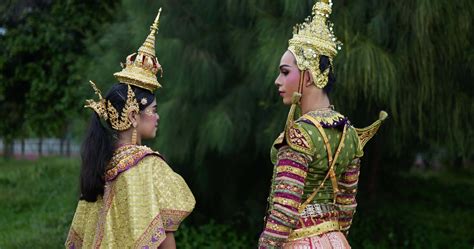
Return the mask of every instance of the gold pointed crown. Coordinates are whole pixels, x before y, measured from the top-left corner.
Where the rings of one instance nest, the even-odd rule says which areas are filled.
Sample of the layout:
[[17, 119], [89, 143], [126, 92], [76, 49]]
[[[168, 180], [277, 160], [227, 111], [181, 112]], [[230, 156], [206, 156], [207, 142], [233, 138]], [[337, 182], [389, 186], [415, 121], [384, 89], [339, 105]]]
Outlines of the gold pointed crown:
[[162, 68], [155, 54], [155, 36], [158, 32], [158, 28], [160, 15], [162, 9], [160, 8], [156, 18], [150, 29], [150, 33], [143, 44], [138, 50], [139, 51], [128, 56], [127, 56], [125, 65], [122, 64], [122, 71], [115, 73], [114, 75], [119, 82], [132, 85], [149, 90], [152, 92], [161, 87], [161, 86], [157, 79], [156, 75], [159, 71], [163, 72]]
[[288, 50], [292, 52], [296, 59], [298, 67], [301, 71], [309, 70], [313, 77], [315, 83], [318, 88], [324, 88], [328, 81], [327, 76], [329, 72], [329, 67], [322, 73], [319, 68], [320, 56], [323, 55], [329, 57], [331, 66], [333, 58], [337, 55], [337, 51], [341, 49], [342, 43], [338, 41], [333, 32], [333, 24], [328, 21], [329, 15], [331, 14], [332, 2], [331, 0], [319, 0], [313, 7], [312, 12], [312, 16], [307, 17], [304, 23], [295, 26], [292, 39], [289, 40], [289, 45]]

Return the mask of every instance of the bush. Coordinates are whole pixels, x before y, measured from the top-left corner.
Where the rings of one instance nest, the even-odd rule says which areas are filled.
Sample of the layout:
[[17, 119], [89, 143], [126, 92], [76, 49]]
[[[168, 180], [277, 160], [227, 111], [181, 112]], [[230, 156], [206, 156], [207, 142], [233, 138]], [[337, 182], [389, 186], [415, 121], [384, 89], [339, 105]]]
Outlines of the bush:
[[196, 227], [190, 226], [183, 224], [177, 232], [176, 235], [177, 248], [184, 249], [192, 249], [196, 248], [209, 249], [226, 249], [255, 248], [256, 246], [254, 243], [244, 231], [240, 232], [234, 230], [230, 225], [218, 224], [211, 220], [210, 223]]

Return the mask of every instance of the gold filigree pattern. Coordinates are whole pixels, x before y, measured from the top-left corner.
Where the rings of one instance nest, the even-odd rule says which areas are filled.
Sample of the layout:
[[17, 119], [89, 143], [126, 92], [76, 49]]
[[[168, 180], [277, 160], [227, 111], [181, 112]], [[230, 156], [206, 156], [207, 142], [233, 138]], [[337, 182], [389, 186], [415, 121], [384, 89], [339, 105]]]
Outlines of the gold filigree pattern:
[[308, 155], [312, 155], [314, 151], [314, 147], [310, 136], [299, 124], [294, 124], [294, 125], [290, 127], [287, 131], [286, 136], [287, 142], [289, 146], [297, 151], [302, 152]]
[[279, 166], [281, 165], [277, 166], [276, 171], [277, 173], [286, 172], [291, 173], [297, 175], [301, 177], [306, 177], [307, 174], [306, 171], [303, 170], [299, 168], [297, 168], [290, 166]]
[[90, 99], [86, 100], [86, 104], [83, 106], [86, 108], [90, 108], [94, 110], [97, 114], [100, 117], [105, 120], [109, 119], [108, 118], [108, 115], [106, 105], [106, 101], [102, 96], [101, 92], [94, 82], [93, 81], [89, 81], [96, 94], [99, 98], [98, 102], [93, 100], [94, 99]]
[[136, 53], [127, 56], [125, 64], [122, 64], [123, 69], [119, 72], [115, 73], [114, 76], [122, 83], [134, 85], [138, 87], [146, 89], [152, 92], [161, 87], [161, 86], [157, 79], [156, 75], [158, 71], [164, 72], [155, 54], [155, 37], [158, 31], [160, 14], [162, 9], [160, 8], [156, 18], [150, 28], [150, 33], [143, 44]]
[[312, 16], [306, 18], [305, 22], [294, 27], [293, 36], [289, 41], [289, 45], [288, 50], [292, 52], [296, 59], [298, 67], [301, 71], [309, 70], [312, 75], [314, 82], [318, 88], [324, 88], [328, 81], [329, 66], [324, 72], [320, 71], [319, 66], [320, 56], [324, 55], [329, 57], [331, 66], [332, 66], [332, 61], [341, 47], [342, 43], [338, 41], [333, 32], [333, 24], [328, 21], [329, 16], [331, 13], [332, 4], [331, 0], [327, 1], [318, 1], [313, 7]]
[[160, 156], [160, 154], [154, 151], [150, 148], [146, 146], [130, 145], [126, 145], [119, 148], [115, 151], [113, 156], [107, 168], [105, 175], [105, 180], [108, 181], [112, 180], [118, 176], [122, 172], [127, 170], [134, 166], [142, 159], [147, 155], [154, 154]]
[[190, 213], [191, 212], [178, 210], [170, 209], [162, 209], [161, 213], [162, 213], [164, 229], [167, 231], [176, 231], [181, 223]]
[[161, 215], [160, 214], [155, 217], [141, 237], [135, 242], [135, 249], [152, 248], [158, 248], [158, 247], [166, 238], [166, 233], [163, 224]]
[[381, 111], [379, 114], [379, 119], [373, 123], [369, 126], [364, 128], [355, 128], [356, 131], [359, 137], [360, 143], [360, 150], [364, 150], [363, 149], [366, 144], [376, 133], [380, 127], [382, 123], [388, 116], [388, 115], [385, 111]]
[[97, 102], [92, 99], [86, 100], [86, 105], [83, 107], [92, 109], [103, 119], [109, 121], [113, 129], [118, 131], [122, 131], [127, 129], [131, 126], [131, 122], [128, 117], [130, 113], [135, 112], [139, 113], [139, 106], [134, 93], [130, 85], [127, 85], [128, 88], [127, 93], [127, 99], [123, 109], [120, 116], [118, 112], [111, 102], [102, 97], [100, 90], [97, 87], [94, 82], [90, 81], [91, 85], [99, 99]]
[[110, 121], [112, 128], [116, 130], [121, 131], [127, 130], [131, 126], [131, 122], [128, 117], [130, 113], [135, 112], [139, 113], [139, 106], [132, 88], [128, 84], [127, 99], [125, 105], [121, 113], [120, 118], [118, 113], [109, 100], [107, 103], [107, 109]]
[[287, 159], [291, 160], [300, 164], [306, 165], [311, 161], [311, 157], [309, 155], [300, 153], [295, 153], [292, 149], [292, 148], [286, 145], [284, 147], [280, 148], [280, 149], [277, 155], [278, 160]]
[[69, 231], [66, 243], [65, 244], [66, 248], [74, 249], [78, 249], [82, 248], [83, 241], [79, 234], [72, 228]]
[[325, 128], [329, 128], [338, 126], [347, 123], [348, 121], [347, 117], [346, 117], [333, 109], [334, 108], [332, 105], [331, 107], [313, 111], [311, 111], [302, 116], [297, 120], [299, 121], [308, 120], [308, 119], [315, 120]]
[[332, 231], [337, 231], [340, 229], [339, 224], [337, 221], [328, 221], [314, 226], [306, 227], [299, 229], [293, 230], [290, 234], [288, 238], [288, 241], [292, 241], [297, 240], [303, 238], [307, 238], [313, 236], [319, 235]]
[[[163, 159], [157, 156], [149, 156], [140, 160], [136, 166], [130, 168], [114, 179], [106, 182], [104, 198], [99, 198], [97, 202], [91, 203], [83, 201], [79, 202], [71, 227], [84, 240], [73, 245], [77, 248], [131, 248], [142, 248], [146, 246], [156, 249], [165, 238], [165, 232], [169, 230], [176, 230], [180, 224], [189, 214], [193, 210], [195, 203], [194, 197], [183, 179], [170, 168]], [[71, 241], [80, 241], [69, 235], [66, 245], [69, 245]]]

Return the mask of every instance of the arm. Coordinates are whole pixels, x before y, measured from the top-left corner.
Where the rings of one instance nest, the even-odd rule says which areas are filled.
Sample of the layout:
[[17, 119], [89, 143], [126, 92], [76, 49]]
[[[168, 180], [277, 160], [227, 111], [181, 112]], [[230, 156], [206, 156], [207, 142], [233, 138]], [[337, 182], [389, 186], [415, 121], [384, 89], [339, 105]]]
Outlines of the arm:
[[360, 158], [356, 157], [348, 166], [346, 170], [342, 174], [338, 182], [340, 192], [336, 199], [336, 203], [339, 208], [339, 221], [340, 227], [342, 232], [347, 236], [352, 222], [353, 216], [356, 210], [357, 204], [356, 199], [358, 179], [359, 179], [360, 165]]
[[293, 149], [288, 146], [284, 146], [279, 149], [278, 155], [278, 159], [275, 165], [276, 169], [276, 173], [271, 192], [273, 195], [270, 201], [270, 212], [267, 216], [265, 226], [259, 240], [259, 248], [269, 249], [270, 248], [281, 248], [288, 237], [291, 229], [295, 228], [299, 218], [298, 208], [300, 204], [308, 168], [311, 158], [308, 156]]
[[389, 115], [384, 111], [379, 112], [379, 119], [366, 128], [354, 128], [355, 134], [358, 141], [356, 156], [348, 166], [348, 167], [342, 174], [338, 182], [340, 193], [336, 199], [336, 203], [339, 207], [339, 223], [342, 232], [347, 236], [355, 213], [357, 204], [356, 200], [357, 188], [360, 170], [360, 159], [363, 155], [363, 149], [367, 142], [376, 134], [382, 123]]
[[176, 249], [176, 244], [173, 232], [166, 232], [166, 237], [164, 241], [159, 245], [158, 249]]

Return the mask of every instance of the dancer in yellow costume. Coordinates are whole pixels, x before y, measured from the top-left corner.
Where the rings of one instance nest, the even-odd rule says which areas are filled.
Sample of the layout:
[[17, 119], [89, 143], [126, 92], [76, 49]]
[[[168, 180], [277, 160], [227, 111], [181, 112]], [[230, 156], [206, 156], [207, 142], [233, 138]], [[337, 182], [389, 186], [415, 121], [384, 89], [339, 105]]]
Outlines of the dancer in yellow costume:
[[155, 137], [159, 119], [154, 92], [160, 85], [155, 74], [163, 70], [155, 55], [155, 35], [158, 30], [160, 11], [151, 28], [151, 32], [137, 52], [128, 56], [122, 71], [114, 74], [120, 83], [113, 85], [104, 99], [94, 83], [90, 82], [100, 100], [87, 100], [85, 107], [95, 110], [82, 149], [82, 164], [80, 180], [81, 195], [65, 245], [68, 248], [175, 248], [176, 246], [173, 233], [194, 208], [195, 202], [194, 196], [183, 179], [171, 169], [160, 154], [145, 146], [140, 145], [142, 140]]
[[330, 102], [328, 95], [335, 81], [333, 70], [333, 60], [341, 46], [332, 32], [332, 26], [327, 19], [331, 12], [332, 4], [330, 0], [321, 0], [314, 5], [312, 16], [304, 23], [296, 26], [293, 37], [289, 42], [289, 47], [280, 60], [280, 73], [275, 82], [284, 103], [291, 106], [285, 129], [272, 145], [271, 156], [274, 168], [264, 229], [259, 240], [259, 249], [278, 248], [304, 249], [331, 248], [350, 248], [346, 238], [357, 206], [356, 197], [360, 166], [360, 159], [363, 155], [363, 147], [375, 134], [387, 114], [382, 111], [377, 121], [367, 128], [359, 129], [352, 126], [347, 117], [337, 112]]

